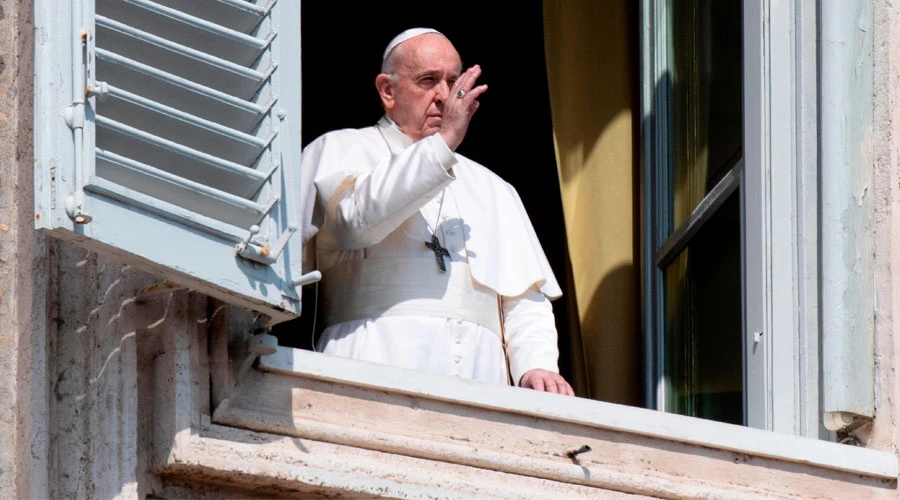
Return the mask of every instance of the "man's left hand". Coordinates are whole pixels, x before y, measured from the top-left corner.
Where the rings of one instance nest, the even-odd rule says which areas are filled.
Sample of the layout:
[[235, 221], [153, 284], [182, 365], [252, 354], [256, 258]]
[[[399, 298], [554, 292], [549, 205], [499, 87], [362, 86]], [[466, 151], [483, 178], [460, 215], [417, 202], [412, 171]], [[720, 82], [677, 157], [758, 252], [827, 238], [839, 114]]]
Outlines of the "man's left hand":
[[574, 391], [568, 382], [560, 375], [554, 372], [542, 369], [534, 369], [525, 373], [520, 380], [520, 386], [526, 388], [565, 395], [574, 396]]

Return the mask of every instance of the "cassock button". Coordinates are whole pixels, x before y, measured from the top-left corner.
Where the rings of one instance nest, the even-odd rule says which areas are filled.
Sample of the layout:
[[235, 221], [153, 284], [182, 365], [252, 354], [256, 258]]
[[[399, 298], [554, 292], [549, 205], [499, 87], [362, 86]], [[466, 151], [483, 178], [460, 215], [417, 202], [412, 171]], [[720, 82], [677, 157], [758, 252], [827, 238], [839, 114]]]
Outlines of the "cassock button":
[[455, 337], [454, 339], [454, 343], [459, 344], [461, 344], [461, 338], [459, 337]]
[[453, 358], [453, 362], [456, 364], [460, 364], [461, 360], [461, 357], [459, 356], [454, 356]]

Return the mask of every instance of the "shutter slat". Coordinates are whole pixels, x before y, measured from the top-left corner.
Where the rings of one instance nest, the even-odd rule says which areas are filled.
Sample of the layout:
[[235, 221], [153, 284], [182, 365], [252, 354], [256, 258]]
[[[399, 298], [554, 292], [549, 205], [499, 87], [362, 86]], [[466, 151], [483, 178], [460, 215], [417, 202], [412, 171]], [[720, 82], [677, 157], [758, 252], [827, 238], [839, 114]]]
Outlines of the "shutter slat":
[[273, 70], [274, 66], [263, 72], [248, 68], [134, 28], [114, 20], [98, 15], [96, 19], [97, 33], [97, 45], [129, 58], [136, 60], [192, 81], [243, 99], [251, 99]]
[[247, 231], [161, 200], [152, 197], [137, 191], [99, 177], [92, 177], [84, 188], [86, 192], [96, 193], [120, 202], [124, 205], [138, 207], [163, 219], [174, 220], [185, 225], [212, 235], [232, 243], [239, 243], [245, 238]]
[[194, 182], [170, 173], [105, 150], [97, 149], [96, 174], [102, 178], [153, 197], [243, 229], [259, 223], [271, 206], [272, 200], [266, 206], [212, 188], [205, 184]]
[[262, 39], [242, 33], [148, 0], [96, 0], [97, 12], [104, 17], [111, 18], [142, 31], [148, 32], [174, 42], [244, 66], [251, 66], [271, 41], [271, 37]]
[[188, 113], [246, 133], [252, 131], [271, 107], [273, 100], [263, 105], [232, 96], [142, 63], [119, 55], [99, 47], [96, 51], [98, 78], [120, 88], [127, 89], [146, 98], [180, 109]]
[[157, 136], [215, 156], [228, 158], [233, 162], [250, 167], [270, 141], [229, 128], [164, 105], [120, 89], [114, 86], [108, 86], [108, 97], [97, 106], [98, 114]]
[[255, 194], [267, 178], [266, 174], [224, 159], [196, 150], [101, 116], [96, 116], [97, 147], [110, 151], [197, 182], [205, 183], [217, 189], [233, 194], [249, 198]]
[[268, 2], [268, 6], [262, 7], [244, 0], [158, 0], [156, 2], [195, 16], [240, 32], [251, 33], [266, 15], [271, 7], [272, 2]]

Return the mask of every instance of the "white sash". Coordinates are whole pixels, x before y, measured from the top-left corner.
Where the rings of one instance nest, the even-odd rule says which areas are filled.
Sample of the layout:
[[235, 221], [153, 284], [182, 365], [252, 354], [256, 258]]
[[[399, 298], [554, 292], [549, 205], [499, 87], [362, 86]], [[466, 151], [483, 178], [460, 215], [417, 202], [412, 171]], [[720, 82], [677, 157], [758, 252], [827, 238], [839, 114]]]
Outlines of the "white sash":
[[429, 316], [464, 320], [483, 326], [501, 337], [501, 328], [497, 294], [472, 280], [468, 264], [464, 262], [446, 262], [448, 271], [441, 273], [434, 259], [403, 257], [356, 259], [336, 265], [325, 271], [321, 283], [324, 307], [323, 314], [326, 327], [342, 322], [386, 316]]

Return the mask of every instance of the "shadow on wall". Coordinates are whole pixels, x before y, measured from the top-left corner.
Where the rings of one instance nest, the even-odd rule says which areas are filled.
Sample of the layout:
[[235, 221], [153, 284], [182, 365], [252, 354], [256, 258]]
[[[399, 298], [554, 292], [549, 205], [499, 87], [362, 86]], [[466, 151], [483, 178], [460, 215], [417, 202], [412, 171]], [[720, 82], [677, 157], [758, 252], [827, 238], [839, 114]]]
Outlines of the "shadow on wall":
[[170, 337], [205, 330], [205, 297], [182, 290], [174, 291], [157, 278], [105, 256], [50, 238], [48, 242], [51, 269], [48, 286], [51, 320], [56, 324], [49, 329], [50, 347], [55, 362], [50, 365], [53, 400], [49, 441], [52, 453], [66, 458], [56, 461], [54, 473], [57, 478], [71, 478], [51, 482], [51, 497], [118, 497], [131, 488], [146, 488], [144, 473], [153, 469], [154, 420], [158, 415], [156, 362], [175, 350]]
[[[176, 417], [176, 405], [183, 415], [210, 415], [210, 379], [207, 369], [207, 337], [215, 332], [215, 302], [202, 294], [169, 285], [162, 279], [75, 245], [48, 238], [48, 332], [50, 413], [47, 439], [50, 455], [54, 458], [49, 494], [51, 498], [116, 498], [120, 496], [144, 497], [155, 493], [151, 474], [165, 466], [172, 453], [175, 435], [190, 428], [191, 420]], [[239, 347], [245, 346], [250, 332], [235, 321], [232, 341]], [[285, 393], [281, 404], [291, 405], [291, 394]]]

